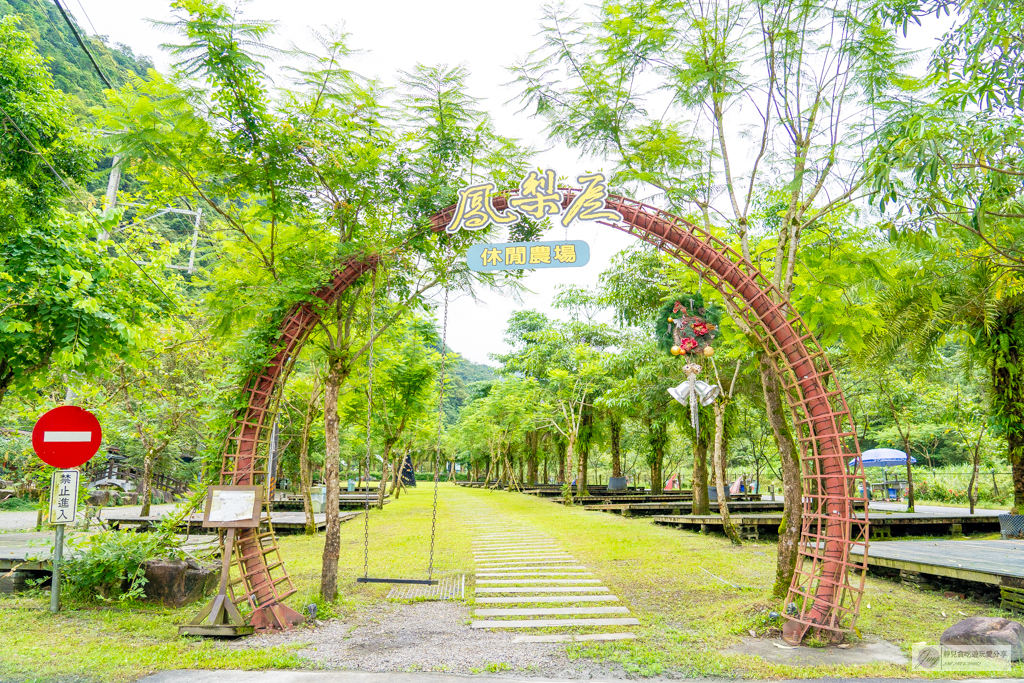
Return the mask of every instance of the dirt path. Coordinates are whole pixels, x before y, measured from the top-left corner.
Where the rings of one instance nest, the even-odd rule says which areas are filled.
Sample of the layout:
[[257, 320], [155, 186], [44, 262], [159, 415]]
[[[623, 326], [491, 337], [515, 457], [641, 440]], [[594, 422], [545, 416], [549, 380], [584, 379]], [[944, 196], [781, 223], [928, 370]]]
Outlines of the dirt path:
[[[626, 673], [617, 665], [606, 666], [591, 659], [570, 659], [564, 642], [525, 642], [521, 629], [498, 629], [474, 628], [474, 579], [469, 573], [465, 577], [465, 600], [401, 601], [385, 599], [359, 607], [344, 618], [301, 628], [289, 633], [262, 634], [242, 640], [236, 646], [241, 648], [264, 647], [289, 643], [302, 645], [297, 654], [309, 660], [309, 666], [370, 672], [435, 672], [451, 674], [514, 674], [566, 679], [624, 679]], [[476, 503], [459, 510], [459, 514], [482, 516], [494, 519], [498, 516]], [[516, 526], [518, 521], [508, 514], [502, 519], [506, 526]], [[472, 535], [469, 525], [459, 525], [466, 537]]]
[[260, 635], [245, 640], [239, 647], [263, 647], [288, 643], [303, 643], [299, 655], [324, 668], [357, 670], [374, 672], [399, 671], [428, 671], [461, 674], [516, 672], [539, 676], [566, 678], [625, 678], [624, 674], [596, 666], [589, 660], [569, 660], [564, 645], [540, 643], [514, 643], [514, 633], [490, 632], [471, 628], [471, 611], [465, 604], [449, 602], [417, 602], [405, 604], [385, 602], [345, 620], [335, 620], [285, 634]]

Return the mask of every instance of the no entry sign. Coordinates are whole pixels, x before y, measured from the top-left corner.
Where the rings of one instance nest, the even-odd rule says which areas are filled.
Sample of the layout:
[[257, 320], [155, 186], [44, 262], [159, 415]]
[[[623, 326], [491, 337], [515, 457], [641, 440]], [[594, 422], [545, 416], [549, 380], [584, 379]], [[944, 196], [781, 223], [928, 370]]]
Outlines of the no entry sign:
[[98, 451], [102, 438], [101, 427], [96, 417], [89, 412], [76, 406], [63, 406], [48, 411], [37, 422], [32, 433], [32, 445], [37, 455], [47, 464], [63, 469], [76, 467], [85, 463]]

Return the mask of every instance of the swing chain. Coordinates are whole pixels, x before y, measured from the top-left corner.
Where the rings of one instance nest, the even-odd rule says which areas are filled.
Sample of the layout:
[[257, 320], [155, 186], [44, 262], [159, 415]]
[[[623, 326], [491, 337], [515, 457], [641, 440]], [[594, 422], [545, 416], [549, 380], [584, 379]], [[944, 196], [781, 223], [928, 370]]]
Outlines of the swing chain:
[[365, 475], [366, 488], [364, 500], [364, 578], [368, 578], [369, 516], [370, 518], [369, 503], [370, 488], [369, 483], [370, 467], [373, 388], [374, 350], [375, 328], [375, 313], [378, 269], [375, 265], [373, 274], [369, 318], [369, 340], [367, 365], [368, 369], [367, 404]]
[[434, 484], [431, 528], [430, 551], [428, 569], [428, 580], [432, 580], [435, 543], [439, 479], [439, 471], [441, 455], [441, 447], [444, 389], [446, 374], [447, 346], [446, 342], [449, 306], [449, 289], [446, 285], [445, 289], [441, 352], [441, 363], [439, 383], [437, 422], [437, 436], [434, 463]]

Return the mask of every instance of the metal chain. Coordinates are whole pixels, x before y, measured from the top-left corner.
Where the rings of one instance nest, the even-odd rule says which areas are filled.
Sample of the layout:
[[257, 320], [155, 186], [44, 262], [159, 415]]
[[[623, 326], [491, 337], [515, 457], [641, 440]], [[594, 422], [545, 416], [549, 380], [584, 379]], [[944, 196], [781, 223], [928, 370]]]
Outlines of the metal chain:
[[370, 467], [372, 414], [374, 356], [375, 320], [375, 312], [378, 268], [374, 267], [369, 323], [369, 330], [370, 338], [368, 350], [368, 380], [367, 397], [368, 403], [366, 427], [366, 441], [365, 474], [366, 489], [364, 500], [364, 578], [368, 578], [368, 553], [369, 531], [369, 500], [370, 488], [369, 483]]
[[434, 462], [434, 484], [429, 561], [428, 570], [428, 580], [432, 580], [435, 540], [439, 479], [439, 464], [441, 453], [441, 447], [444, 388], [446, 373], [447, 347], [446, 343], [449, 303], [449, 288], [445, 286], [444, 313], [442, 330], [441, 363], [439, 382], [437, 421], [437, 438]]

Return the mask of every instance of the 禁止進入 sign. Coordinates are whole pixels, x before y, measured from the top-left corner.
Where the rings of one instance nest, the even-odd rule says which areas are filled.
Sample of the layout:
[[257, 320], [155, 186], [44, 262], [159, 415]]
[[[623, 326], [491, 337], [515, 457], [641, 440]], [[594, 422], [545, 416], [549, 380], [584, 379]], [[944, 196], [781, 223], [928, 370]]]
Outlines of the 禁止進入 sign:
[[50, 523], [55, 525], [60, 524], [70, 524], [75, 522], [78, 498], [80, 473], [76, 470], [58, 470], [52, 473], [50, 495]]
[[524, 242], [493, 244], [473, 244], [467, 251], [467, 263], [471, 270], [483, 272], [551, 268], [582, 267], [589, 262], [590, 254], [588, 245], [585, 241], [574, 240], [558, 242]]

